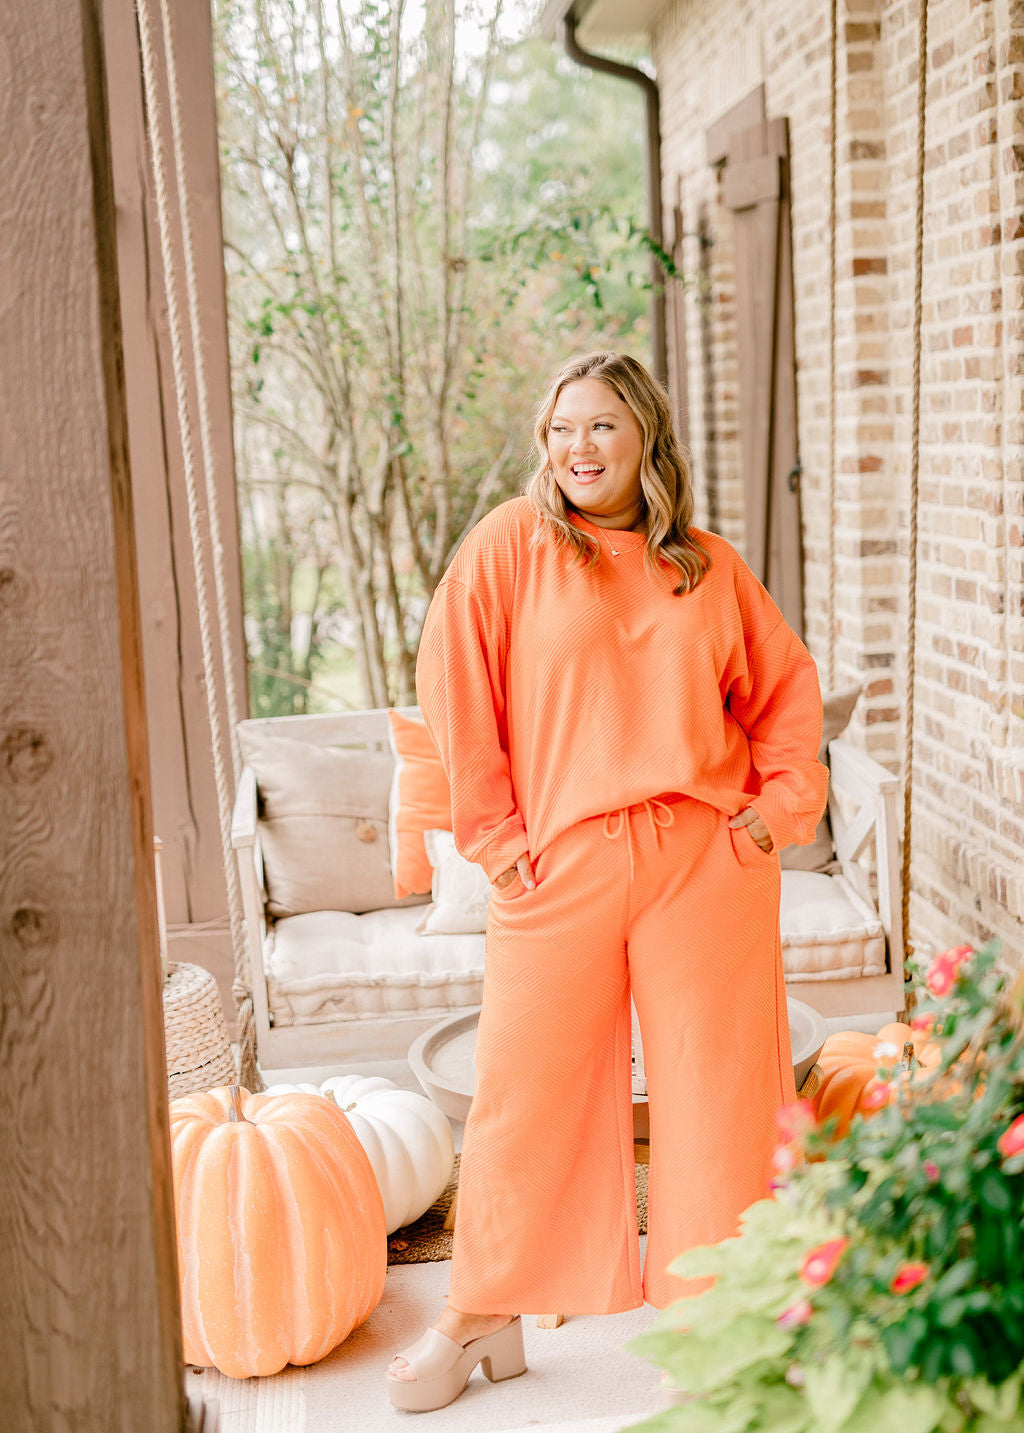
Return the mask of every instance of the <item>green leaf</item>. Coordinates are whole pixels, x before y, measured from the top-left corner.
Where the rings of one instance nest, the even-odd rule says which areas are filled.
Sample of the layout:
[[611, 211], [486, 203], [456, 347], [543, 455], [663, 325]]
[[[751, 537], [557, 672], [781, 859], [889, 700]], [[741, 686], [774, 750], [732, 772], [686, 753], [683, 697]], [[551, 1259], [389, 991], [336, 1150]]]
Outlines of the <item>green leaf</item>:
[[866, 1350], [851, 1349], [827, 1358], [821, 1363], [807, 1363], [804, 1370], [806, 1399], [821, 1429], [839, 1427], [855, 1408], [871, 1381], [876, 1362]]
[[966, 1333], [962, 1333], [957, 1337], [951, 1339], [947, 1346], [947, 1351], [950, 1367], [953, 1372], [963, 1377], [973, 1377], [978, 1371], [978, 1355], [979, 1351], [973, 1339], [967, 1337]]
[[807, 1402], [800, 1392], [780, 1384], [763, 1388], [760, 1413], [751, 1428], [751, 1433], [801, 1433], [809, 1433], [817, 1428]]
[[983, 1174], [978, 1186], [979, 1197], [983, 1205], [998, 1213], [1007, 1213], [1013, 1206], [1013, 1196], [1006, 1182], [995, 1170], [989, 1169]]
[[[711, 1403], [701, 1400], [676, 1406], [640, 1423], [623, 1429], [621, 1433], [747, 1433], [757, 1415], [757, 1404], [747, 1395], [739, 1395], [727, 1404]], [[789, 1428], [776, 1430], [771, 1433], [790, 1433]], [[759, 1428], [766, 1425], [754, 1424]]]
[[995, 1421], [1005, 1423], [1014, 1418], [1020, 1407], [1022, 1381], [1024, 1373], [1018, 1372], [997, 1387], [993, 1385], [985, 1378], [974, 1378], [965, 1383], [965, 1391], [975, 1407]]
[[666, 1334], [649, 1336], [664, 1341], [659, 1344], [657, 1362], [670, 1373], [676, 1383], [688, 1392], [699, 1393], [712, 1389], [733, 1378], [740, 1372], [762, 1361], [781, 1357], [791, 1346], [792, 1336], [765, 1319], [741, 1314], [729, 1324], [718, 1329], [712, 1337], [704, 1338], [696, 1334]]
[[876, 1385], [866, 1391], [850, 1418], [841, 1426], [840, 1433], [933, 1433], [944, 1412], [945, 1400], [936, 1389], [924, 1386], [901, 1386], [881, 1389]]
[[931, 1297], [936, 1301], [940, 1301], [960, 1292], [973, 1282], [977, 1275], [977, 1265], [973, 1259], [963, 1259], [956, 1263], [943, 1274], [934, 1286]]
[[915, 1361], [915, 1354], [919, 1346], [928, 1335], [929, 1325], [926, 1317], [919, 1309], [911, 1308], [899, 1321], [889, 1325], [881, 1331], [883, 1341], [891, 1366], [896, 1373], [903, 1374]]

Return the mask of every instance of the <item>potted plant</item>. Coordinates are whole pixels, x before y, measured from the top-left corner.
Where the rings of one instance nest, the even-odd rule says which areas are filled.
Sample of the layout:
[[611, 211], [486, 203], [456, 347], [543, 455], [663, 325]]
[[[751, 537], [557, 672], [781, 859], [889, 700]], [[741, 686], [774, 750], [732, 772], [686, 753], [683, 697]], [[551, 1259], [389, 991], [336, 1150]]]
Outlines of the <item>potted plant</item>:
[[834, 1119], [819, 1127], [806, 1101], [785, 1111], [774, 1196], [748, 1208], [737, 1236], [714, 1247], [692, 1249], [670, 1267], [682, 1276], [715, 1275], [711, 1289], [668, 1307], [630, 1348], [666, 1370], [681, 1402], [637, 1427], [647, 1433], [956, 1433], [1007, 1433], [1024, 1428], [1024, 977], [1011, 986], [994, 943], [977, 952], [964, 945], [934, 958], [924, 978], [930, 996], [912, 1021], [939, 1042], [943, 1055], [933, 1071], [918, 1070], [911, 1055], [894, 1067], [882, 1050], [873, 1108], [853, 1119], [843, 1139], [836, 1138]]

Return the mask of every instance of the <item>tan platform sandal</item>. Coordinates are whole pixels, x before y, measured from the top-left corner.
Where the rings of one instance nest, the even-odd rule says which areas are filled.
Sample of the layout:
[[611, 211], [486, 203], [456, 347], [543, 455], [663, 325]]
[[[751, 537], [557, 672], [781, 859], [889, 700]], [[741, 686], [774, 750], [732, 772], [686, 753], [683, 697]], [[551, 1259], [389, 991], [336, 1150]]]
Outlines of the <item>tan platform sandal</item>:
[[434, 1411], [450, 1404], [464, 1391], [474, 1367], [479, 1364], [488, 1380], [495, 1382], [518, 1376], [526, 1371], [521, 1318], [518, 1314], [507, 1324], [490, 1334], [472, 1340], [464, 1346], [431, 1326], [413, 1345], [395, 1355], [404, 1359], [416, 1375], [414, 1379], [399, 1379], [388, 1373], [386, 1378], [390, 1401], [395, 1407], [412, 1412]]

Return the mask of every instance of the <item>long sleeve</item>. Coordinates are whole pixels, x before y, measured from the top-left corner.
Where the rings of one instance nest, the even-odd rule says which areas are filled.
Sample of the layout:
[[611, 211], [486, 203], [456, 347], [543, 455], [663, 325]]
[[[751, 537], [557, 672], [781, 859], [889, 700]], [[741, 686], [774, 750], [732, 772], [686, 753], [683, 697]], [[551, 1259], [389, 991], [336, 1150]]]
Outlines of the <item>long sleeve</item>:
[[466, 858], [481, 865], [492, 881], [529, 848], [525, 825], [516, 803], [509, 766], [504, 676], [509, 627], [499, 601], [485, 590], [480, 595], [449, 572], [438, 586], [426, 617], [417, 658], [416, 681], [418, 702], [451, 788], [453, 834], [457, 850]]
[[750, 800], [767, 827], [777, 851], [792, 843], [805, 844], [814, 839], [815, 829], [827, 802], [828, 770], [817, 758], [822, 732], [822, 701], [816, 667], [807, 649], [781, 616], [767, 592], [748, 570], [738, 575], [737, 590], [744, 616], [746, 644], [744, 666], [728, 689], [727, 708], [748, 736], [752, 762], [761, 782], [759, 793]]

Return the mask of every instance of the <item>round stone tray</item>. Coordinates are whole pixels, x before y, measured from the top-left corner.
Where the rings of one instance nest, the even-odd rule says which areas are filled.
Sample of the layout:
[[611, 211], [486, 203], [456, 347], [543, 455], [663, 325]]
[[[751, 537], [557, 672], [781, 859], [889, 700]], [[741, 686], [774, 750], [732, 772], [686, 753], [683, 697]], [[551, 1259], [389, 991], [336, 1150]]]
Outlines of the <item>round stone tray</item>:
[[791, 997], [787, 997], [794, 1076], [797, 1092], [801, 1088], [810, 1070], [815, 1063], [827, 1036], [827, 1028], [824, 1018], [812, 1007]]
[[[446, 1018], [419, 1036], [409, 1049], [409, 1063], [424, 1092], [453, 1120], [465, 1122], [475, 1087], [475, 1048], [479, 1008], [469, 1012]], [[798, 1091], [822, 1049], [827, 1033], [824, 1018], [810, 1006], [791, 997], [787, 997], [795, 1083]]]
[[465, 1122], [475, 1087], [475, 1050], [479, 1007], [468, 1012], [446, 1018], [419, 1036], [410, 1047], [408, 1058], [412, 1070], [427, 1096], [437, 1104], [452, 1120]]

